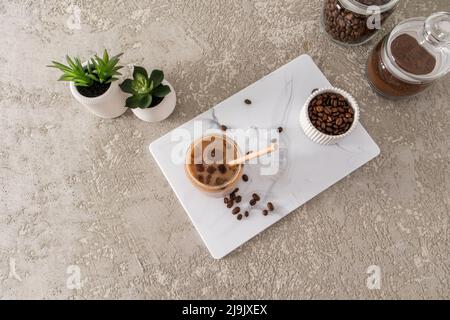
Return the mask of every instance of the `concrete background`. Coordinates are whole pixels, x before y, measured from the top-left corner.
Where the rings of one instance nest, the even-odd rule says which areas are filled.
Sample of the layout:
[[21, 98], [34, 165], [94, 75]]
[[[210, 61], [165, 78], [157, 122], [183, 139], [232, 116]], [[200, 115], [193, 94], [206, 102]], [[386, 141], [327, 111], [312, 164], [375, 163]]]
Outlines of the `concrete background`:
[[[365, 79], [365, 61], [374, 42], [357, 48], [343, 48], [329, 41], [319, 28], [321, 1], [294, 0], [160, 1], [8, 1], [0, 1], [0, 298], [77, 299], [96, 298], [378, 298], [450, 298], [449, 174], [450, 90], [448, 77], [420, 96], [395, 102], [376, 96]], [[223, 260], [215, 261], [210, 256], [147, 149], [150, 142], [303, 53], [310, 54], [332, 83], [353, 93], [362, 106], [362, 122], [383, 150], [380, 157], [321, 195]], [[179, 102], [176, 111], [166, 122], [151, 124], [140, 121], [129, 112], [117, 120], [102, 120], [88, 113], [71, 97], [67, 84], [56, 82], [58, 71], [44, 67], [53, 59], [62, 60], [67, 53], [87, 58], [106, 47], [113, 53], [125, 52], [122, 63], [162, 68], [177, 90]], [[410, 1], [405, 0], [376, 39], [381, 38], [397, 21], [450, 8], [448, 0]], [[382, 273], [381, 290], [367, 290], [366, 271], [371, 264], [380, 266]], [[66, 286], [71, 264], [80, 267], [82, 288], [71, 290]], [[77, 30], [78, 12], [81, 24]]]

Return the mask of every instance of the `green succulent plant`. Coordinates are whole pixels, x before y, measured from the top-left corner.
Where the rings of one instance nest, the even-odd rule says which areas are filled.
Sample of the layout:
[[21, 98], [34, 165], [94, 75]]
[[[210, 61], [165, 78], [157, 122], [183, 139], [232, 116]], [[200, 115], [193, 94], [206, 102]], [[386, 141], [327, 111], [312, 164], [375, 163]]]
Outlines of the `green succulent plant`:
[[97, 55], [88, 62], [84, 68], [78, 56], [73, 59], [66, 55], [67, 65], [54, 61], [48, 67], [59, 69], [64, 74], [57, 80], [62, 81], [69, 81], [74, 82], [75, 86], [82, 87], [88, 87], [92, 86], [94, 82], [103, 83], [110, 83], [119, 79], [116, 77], [121, 74], [117, 71], [124, 67], [118, 65], [119, 60], [122, 55], [122, 53], [111, 58], [110, 59], [106, 49], [102, 58], [98, 57]]
[[143, 67], [135, 66], [133, 73], [133, 79], [127, 79], [119, 86], [123, 91], [133, 95], [126, 100], [126, 107], [131, 108], [139, 108], [144, 109], [156, 106], [155, 101], [159, 101], [170, 93], [171, 91], [170, 87], [162, 84], [164, 77], [163, 71], [159, 70], [153, 70], [149, 78], [147, 71]]
[[123, 66], [119, 66], [118, 63], [123, 53], [114, 56], [110, 59], [106, 49], [105, 49], [102, 59], [96, 55], [91, 61], [91, 65], [88, 64], [88, 70], [91, 75], [92, 79], [100, 83], [110, 83], [119, 79], [115, 76], [118, 76], [122, 74], [117, 71], [124, 67]]

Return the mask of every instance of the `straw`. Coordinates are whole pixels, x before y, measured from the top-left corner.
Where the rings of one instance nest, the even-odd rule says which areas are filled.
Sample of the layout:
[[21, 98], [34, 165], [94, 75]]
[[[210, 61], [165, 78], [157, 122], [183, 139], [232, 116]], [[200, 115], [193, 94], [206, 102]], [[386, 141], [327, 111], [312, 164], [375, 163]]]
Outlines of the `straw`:
[[251, 160], [273, 152], [277, 149], [277, 144], [272, 144], [272, 145], [264, 149], [254, 152], [253, 152], [229, 162], [228, 165], [233, 166], [244, 164], [246, 162]]

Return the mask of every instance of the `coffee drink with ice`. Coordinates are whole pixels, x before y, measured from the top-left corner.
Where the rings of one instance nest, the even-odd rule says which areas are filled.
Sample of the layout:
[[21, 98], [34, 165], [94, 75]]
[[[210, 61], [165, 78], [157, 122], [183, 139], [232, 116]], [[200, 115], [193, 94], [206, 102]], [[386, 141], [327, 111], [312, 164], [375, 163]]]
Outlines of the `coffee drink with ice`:
[[236, 159], [241, 156], [240, 152], [235, 142], [224, 135], [215, 134], [203, 137], [194, 142], [190, 147], [188, 151], [185, 165], [187, 175], [192, 184], [200, 190], [208, 194], [220, 196], [229, 192], [234, 188], [242, 175], [243, 171], [243, 165], [228, 165], [231, 161]]

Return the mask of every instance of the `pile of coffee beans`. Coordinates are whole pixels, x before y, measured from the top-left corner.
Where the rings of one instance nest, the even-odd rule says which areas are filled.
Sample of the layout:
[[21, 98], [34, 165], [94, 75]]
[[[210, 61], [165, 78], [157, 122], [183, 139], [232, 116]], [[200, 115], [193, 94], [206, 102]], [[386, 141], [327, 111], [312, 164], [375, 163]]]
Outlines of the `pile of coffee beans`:
[[309, 118], [314, 127], [324, 134], [336, 136], [341, 135], [348, 131], [354, 122], [354, 110], [345, 97], [339, 94], [330, 92], [325, 92], [315, 97], [309, 104], [308, 111]]
[[[224, 203], [228, 209], [232, 209], [231, 212], [240, 222], [244, 217], [247, 218], [250, 216], [249, 211], [242, 212], [241, 206], [234, 206], [242, 202], [242, 197], [238, 193], [240, 188], [236, 188], [229, 196], [224, 198]], [[275, 210], [273, 203], [269, 202], [267, 204], [267, 208], [262, 210], [262, 215], [267, 216], [271, 212]], [[252, 208], [262, 199], [257, 193], [254, 193], [249, 203]]]
[[[243, 215], [241, 212], [241, 208], [238, 206], [234, 207], [235, 204], [237, 204], [241, 203], [242, 199], [242, 197], [236, 193], [240, 192], [239, 191], [239, 187], [233, 190], [233, 191], [229, 196], [224, 198], [224, 202], [227, 207], [227, 208], [232, 209], [232, 214], [237, 217], [238, 221], [243, 219]], [[247, 217], [249, 216], [247, 210], [244, 214], [246, 218]]]
[[[346, 9], [340, 2], [339, 0], [325, 0], [324, 9], [324, 17], [323, 21], [326, 32], [334, 39], [338, 41], [350, 44], [355, 44], [362, 43], [374, 34], [379, 29], [375, 28], [369, 28], [367, 19], [368, 20], [371, 16], [369, 12], [368, 15], [359, 14]], [[392, 0], [356, 0], [365, 6], [380, 6], [388, 3]], [[380, 13], [380, 22], [381, 26], [396, 8]]]

